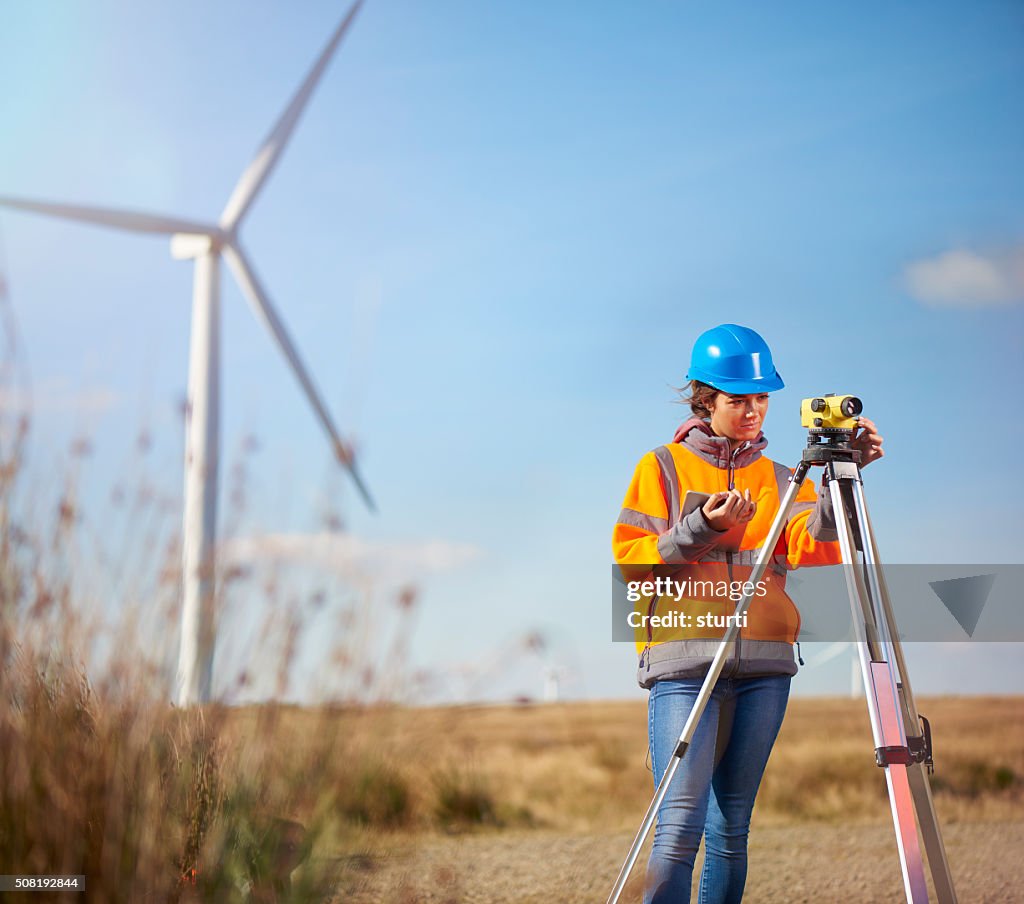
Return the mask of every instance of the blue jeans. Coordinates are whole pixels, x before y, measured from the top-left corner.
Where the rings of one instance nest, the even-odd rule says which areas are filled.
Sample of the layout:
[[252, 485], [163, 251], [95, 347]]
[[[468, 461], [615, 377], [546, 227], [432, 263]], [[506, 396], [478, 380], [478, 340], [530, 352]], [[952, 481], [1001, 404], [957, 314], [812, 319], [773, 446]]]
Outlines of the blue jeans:
[[[790, 675], [736, 679], [719, 679], [660, 808], [645, 884], [644, 904], [685, 904], [690, 901], [692, 873], [701, 837], [705, 836], [705, 858], [699, 886], [699, 904], [734, 904], [742, 899], [747, 869], [747, 843], [751, 813], [763, 772], [784, 717], [791, 683]], [[655, 785], [660, 782], [704, 680], [700, 679], [657, 680], [649, 696], [649, 729]]]

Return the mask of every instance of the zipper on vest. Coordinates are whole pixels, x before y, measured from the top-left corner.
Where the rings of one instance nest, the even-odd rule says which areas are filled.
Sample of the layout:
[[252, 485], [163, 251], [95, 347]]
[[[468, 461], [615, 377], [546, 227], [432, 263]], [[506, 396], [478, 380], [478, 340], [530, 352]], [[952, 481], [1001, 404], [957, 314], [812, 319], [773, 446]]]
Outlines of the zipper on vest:
[[647, 624], [647, 640], [639, 661], [639, 666], [643, 667], [646, 658], [646, 667], [648, 673], [650, 670], [650, 651], [653, 641], [653, 628], [651, 624], [651, 616], [653, 616], [657, 603], [660, 599], [660, 595], [652, 595], [652, 599], [647, 612], [648, 617]]
[[651, 601], [648, 607], [647, 634], [647, 642], [646, 647], [649, 649], [653, 641], [653, 628], [651, 624], [651, 619], [656, 609], [657, 602], [660, 600], [660, 595], [652, 595]]
[[[735, 460], [737, 453], [744, 449], [747, 444], [745, 443], [730, 454], [727, 476], [727, 488], [730, 492], [735, 488], [734, 480]], [[741, 635], [738, 630], [735, 643], [733, 677], [739, 674], [741, 660]], [[733, 578], [733, 554], [731, 550], [726, 550], [726, 556], [728, 576], [731, 589]]]

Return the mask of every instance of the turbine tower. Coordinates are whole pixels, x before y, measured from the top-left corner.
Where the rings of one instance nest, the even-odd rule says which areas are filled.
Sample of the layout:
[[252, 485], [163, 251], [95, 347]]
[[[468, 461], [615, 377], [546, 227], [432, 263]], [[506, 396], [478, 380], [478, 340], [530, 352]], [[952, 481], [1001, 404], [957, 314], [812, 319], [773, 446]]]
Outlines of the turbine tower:
[[223, 255], [258, 319], [264, 324], [290, 365], [329, 438], [335, 456], [349, 472], [368, 507], [375, 507], [357, 468], [352, 449], [341, 438], [307, 370], [241, 246], [238, 229], [285, 148], [312, 93], [364, 0], [356, 0], [336, 29], [293, 98], [239, 180], [217, 224], [118, 209], [72, 205], [0, 196], [2, 206], [134, 232], [170, 235], [172, 257], [193, 260], [195, 264], [185, 431], [183, 553], [183, 596], [180, 650], [176, 697], [181, 706], [210, 700], [215, 632], [214, 622], [215, 532], [219, 455], [220, 260]]

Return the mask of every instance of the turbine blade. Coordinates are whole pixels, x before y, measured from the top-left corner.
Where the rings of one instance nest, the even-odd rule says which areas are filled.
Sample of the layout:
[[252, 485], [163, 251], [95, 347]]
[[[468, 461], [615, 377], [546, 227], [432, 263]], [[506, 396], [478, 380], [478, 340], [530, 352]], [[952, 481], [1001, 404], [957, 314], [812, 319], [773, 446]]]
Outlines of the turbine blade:
[[219, 228], [208, 224], [134, 211], [79, 205], [72, 205], [4, 196], [0, 196], [0, 206], [129, 231], [160, 234], [184, 233], [214, 235], [219, 234]]
[[363, 0], [356, 0], [330, 39], [304, 81], [237, 184], [221, 216], [220, 222], [225, 231], [232, 232], [244, 216], [283, 152], [311, 95], [336, 49], [362, 4]]
[[361, 495], [371, 511], [377, 511], [374, 502], [357, 468], [352, 448], [342, 440], [287, 332], [240, 247], [235, 244], [228, 243], [223, 246], [222, 251], [227, 262], [258, 317], [263, 322], [286, 357], [329, 437], [336, 457], [349, 471]]

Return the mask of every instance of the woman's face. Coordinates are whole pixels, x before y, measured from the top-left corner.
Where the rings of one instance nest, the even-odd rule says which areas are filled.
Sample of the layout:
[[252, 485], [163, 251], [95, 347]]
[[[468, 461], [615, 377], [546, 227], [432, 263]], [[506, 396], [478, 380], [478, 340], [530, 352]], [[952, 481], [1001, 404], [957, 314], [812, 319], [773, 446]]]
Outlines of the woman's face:
[[711, 411], [711, 427], [715, 434], [726, 437], [737, 444], [756, 439], [762, 427], [768, 409], [769, 397], [767, 393], [747, 395], [730, 395], [719, 391], [712, 404]]

